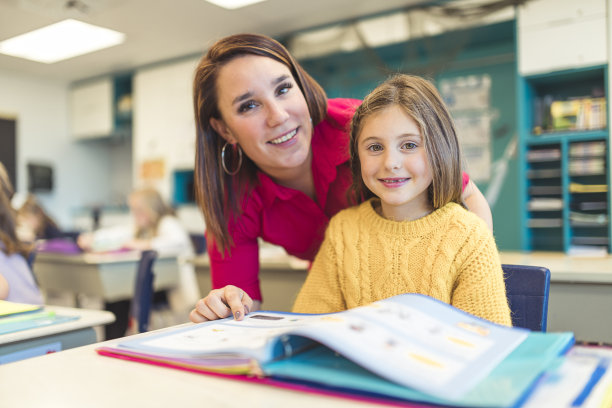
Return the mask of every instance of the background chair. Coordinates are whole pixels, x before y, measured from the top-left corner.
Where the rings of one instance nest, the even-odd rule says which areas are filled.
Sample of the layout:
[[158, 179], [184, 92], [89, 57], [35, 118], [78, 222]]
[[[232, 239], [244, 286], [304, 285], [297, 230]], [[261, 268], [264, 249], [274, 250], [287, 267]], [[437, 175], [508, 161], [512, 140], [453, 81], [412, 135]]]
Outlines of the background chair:
[[134, 294], [131, 305], [131, 315], [133, 319], [136, 319], [138, 332], [144, 332], [148, 330], [149, 322], [153, 300], [153, 287], [154, 277], [153, 266], [158, 255], [156, 251], [150, 250], [142, 252], [137, 271], [134, 289]]
[[196, 233], [190, 233], [190, 238], [194, 247], [194, 248], [196, 255], [203, 254], [206, 252], [207, 248], [206, 239], [204, 234]]
[[503, 264], [502, 267], [504, 273], [507, 295], [512, 315], [512, 326], [526, 328], [535, 331], [546, 331], [548, 304], [550, 281], [550, 273], [549, 269], [542, 267], [522, 265], [515, 265]]

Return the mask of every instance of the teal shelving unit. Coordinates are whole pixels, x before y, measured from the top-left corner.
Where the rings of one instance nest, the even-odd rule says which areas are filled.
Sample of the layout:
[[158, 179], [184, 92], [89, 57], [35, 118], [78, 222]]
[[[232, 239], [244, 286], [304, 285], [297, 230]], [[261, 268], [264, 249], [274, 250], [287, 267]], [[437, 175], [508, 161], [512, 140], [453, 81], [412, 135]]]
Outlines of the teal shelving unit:
[[562, 71], [519, 78], [519, 131], [521, 136], [520, 151], [520, 189], [522, 197], [522, 246], [524, 250], [553, 251], [569, 252], [587, 250], [611, 252], [610, 206], [609, 131], [607, 112], [608, 79], [607, 66], [595, 66], [587, 68]]

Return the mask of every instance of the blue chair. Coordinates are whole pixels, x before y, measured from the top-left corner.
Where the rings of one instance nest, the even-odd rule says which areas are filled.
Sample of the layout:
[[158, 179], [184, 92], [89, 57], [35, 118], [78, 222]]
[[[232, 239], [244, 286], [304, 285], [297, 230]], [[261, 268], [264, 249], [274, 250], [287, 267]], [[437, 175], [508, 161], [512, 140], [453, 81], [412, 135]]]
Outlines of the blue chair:
[[550, 273], [549, 269], [542, 267], [522, 265], [515, 265], [503, 264], [502, 267], [505, 278], [506, 290], [510, 308], [512, 315], [512, 326], [525, 328], [535, 331], [546, 332], [550, 279]]
[[190, 233], [190, 238], [194, 248], [196, 254], [203, 254], [207, 251], [207, 246], [206, 239], [204, 234]]
[[153, 266], [158, 255], [156, 251], [150, 250], [142, 252], [137, 271], [134, 289], [134, 294], [131, 306], [131, 315], [137, 322], [138, 328], [138, 332], [146, 332], [148, 328], [153, 300], [153, 285], [154, 277]]

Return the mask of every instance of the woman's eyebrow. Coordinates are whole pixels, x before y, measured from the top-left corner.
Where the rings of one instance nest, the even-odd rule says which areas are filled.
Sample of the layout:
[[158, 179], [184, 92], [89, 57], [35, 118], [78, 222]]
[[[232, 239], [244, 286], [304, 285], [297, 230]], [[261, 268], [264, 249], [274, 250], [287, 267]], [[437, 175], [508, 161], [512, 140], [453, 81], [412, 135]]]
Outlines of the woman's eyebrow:
[[[232, 105], [239, 103], [252, 97], [253, 95], [252, 91], [248, 91], [238, 96], [232, 101]], [[271, 85], [274, 86], [285, 81], [286, 80], [291, 77], [288, 75], [284, 74], [276, 78], [271, 81]]]

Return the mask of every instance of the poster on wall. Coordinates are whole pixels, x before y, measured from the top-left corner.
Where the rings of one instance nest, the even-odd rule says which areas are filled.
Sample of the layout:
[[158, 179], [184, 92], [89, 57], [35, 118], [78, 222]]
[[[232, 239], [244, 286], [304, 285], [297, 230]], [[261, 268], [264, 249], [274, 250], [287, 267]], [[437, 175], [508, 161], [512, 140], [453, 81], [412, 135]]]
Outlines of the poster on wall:
[[470, 178], [476, 182], [489, 180], [491, 176], [491, 162], [492, 158], [491, 147], [491, 122], [494, 116], [490, 104], [490, 98], [491, 80], [490, 75], [473, 75], [444, 79], [439, 82], [439, 90], [453, 117], [461, 145], [465, 166]]

